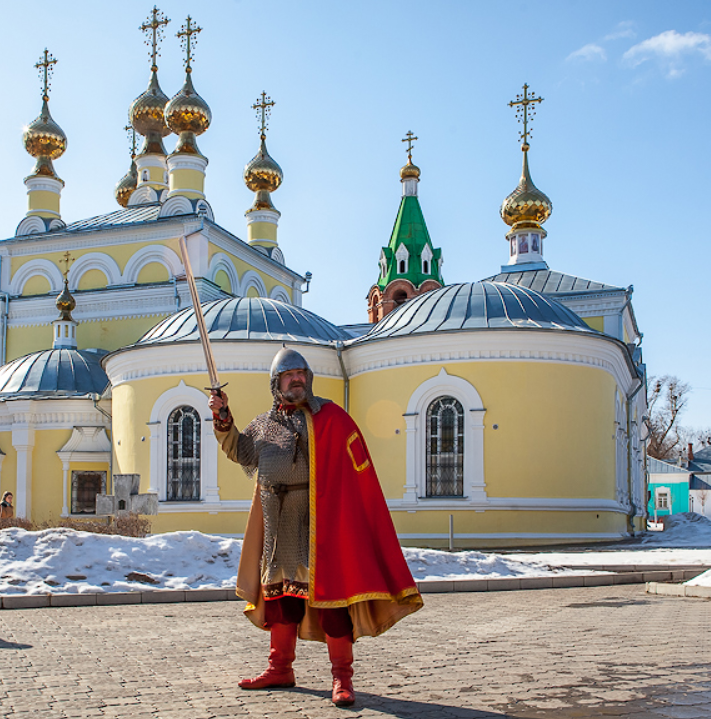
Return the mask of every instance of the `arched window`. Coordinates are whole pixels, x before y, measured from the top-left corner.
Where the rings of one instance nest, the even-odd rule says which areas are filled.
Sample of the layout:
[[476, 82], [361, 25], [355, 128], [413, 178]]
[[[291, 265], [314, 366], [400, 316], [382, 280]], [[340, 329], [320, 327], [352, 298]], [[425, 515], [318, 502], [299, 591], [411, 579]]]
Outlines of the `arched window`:
[[450, 396], [436, 398], [427, 408], [426, 483], [426, 497], [444, 496], [463, 496], [464, 440], [464, 414], [462, 405], [458, 400]]
[[429, 274], [429, 264], [427, 260], [423, 260], [423, 274]]
[[399, 264], [399, 268], [398, 272], [401, 274], [405, 274], [406, 270], [406, 264], [404, 260], [400, 260]]
[[185, 405], [171, 411], [168, 421], [167, 501], [195, 501], [200, 499], [200, 448], [201, 422], [199, 414], [193, 407]]

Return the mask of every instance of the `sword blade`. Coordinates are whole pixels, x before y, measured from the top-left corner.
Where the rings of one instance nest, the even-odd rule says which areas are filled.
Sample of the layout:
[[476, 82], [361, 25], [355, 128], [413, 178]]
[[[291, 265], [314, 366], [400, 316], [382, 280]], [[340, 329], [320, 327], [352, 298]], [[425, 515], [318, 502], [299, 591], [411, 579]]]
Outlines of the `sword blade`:
[[186, 238], [183, 234], [179, 240], [180, 248], [187, 281], [191, 296], [199, 334], [202, 347], [205, 358], [211, 388], [215, 390], [219, 390], [221, 386], [220, 384], [204, 318], [188, 254]]

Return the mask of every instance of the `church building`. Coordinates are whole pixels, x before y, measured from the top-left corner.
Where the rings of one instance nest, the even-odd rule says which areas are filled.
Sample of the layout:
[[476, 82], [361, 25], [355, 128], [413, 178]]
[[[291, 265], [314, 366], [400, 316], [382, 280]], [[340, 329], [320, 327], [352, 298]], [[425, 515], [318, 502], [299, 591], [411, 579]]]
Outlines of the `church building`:
[[339, 327], [300, 306], [310, 278], [288, 268], [278, 242], [279, 213], [271, 200], [284, 175], [266, 148], [267, 121], [273, 103], [264, 92], [254, 106], [260, 121], [260, 146], [244, 171], [244, 182], [256, 195], [246, 214], [246, 241], [219, 226], [203, 189], [208, 161], [198, 147], [198, 137], [209, 129], [212, 111], [193, 85], [194, 46], [199, 29], [189, 17], [179, 33], [185, 52], [185, 83], [171, 100], [159, 87], [157, 41], [168, 20], [155, 8], [144, 25], [152, 50], [148, 88], [130, 105], [130, 128], [143, 142], [116, 188], [117, 211], [65, 222], [59, 208], [63, 184], [52, 163], [63, 155], [68, 140], [49, 111], [49, 75], [56, 61], [46, 50], [38, 65], [44, 77], [40, 115], [27, 127], [23, 143], [37, 164], [26, 180], [29, 207], [14, 236], [0, 241], [0, 487], [14, 493], [17, 515], [40, 521], [70, 517], [96, 517], [96, 496], [111, 493], [114, 474], [140, 474], [140, 493], [158, 495], [152, 531], [195, 530], [234, 536], [243, 534], [254, 486], [218, 449], [206, 400], [207, 372], [178, 243], [184, 236], [220, 378], [240, 393], [234, 419], [240, 428], [271, 405], [267, 375], [274, 354], [285, 343], [303, 353], [315, 373], [314, 391], [343, 405], [363, 430], [402, 544], [446, 547], [451, 517], [457, 548], [610, 541], [645, 527], [646, 501], [642, 429], [646, 406], [640, 334], [631, 304], [632, 287], [621, 288], [552, 271], [544, 259], [545, 224], [553, 205], [531, 180], [527, 123], [529, 104], [541, 101], [527, 90], [511, 104], [523, 113], [523, 171], [518, 185], [502, 204], [508, 260], [499, 272], [477, 282], [447, 286], [443, 277], [443, 252], [430, 237], [417, 191], [423, 174], [412, 162], [414, 134], [407, 132], [408, 161], [401, 171], [402, 197], [389, 242], [380, 251], [375, 280], [367, 295], [367, 324]]

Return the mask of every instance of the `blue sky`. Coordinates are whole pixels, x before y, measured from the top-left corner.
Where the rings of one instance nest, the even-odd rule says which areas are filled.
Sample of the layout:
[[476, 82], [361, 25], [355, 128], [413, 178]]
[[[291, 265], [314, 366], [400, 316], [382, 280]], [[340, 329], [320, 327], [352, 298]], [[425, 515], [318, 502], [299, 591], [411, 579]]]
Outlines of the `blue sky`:
[[[218, 222], [242, 238], [246, 236], [244, 214], [253, 198], [241, 180], [242, 169], [258, 149], [257, 125], [251, 105], [263, 89], [276, 101], [268, 134], [268, 150], [284, 169], [284, 183], [272, 198], [282, 214], [278, 236], [289, 266], [315, 276], [304, 306], [338, 324], [365, 320], [366, 294], [377, 277], [378, 251], [389, 239], [401, 192], [398, 171], [407, 158], [401, 140], [410, 129], [419, 137], [412, 158], [421, 169], [420, 198], [434, 245], [443, 249], [445, 282], [475, 281], [495, 273], [507, 260], [506, 229], [497, 212], [501, 202], [519, 181], [521, 158], [516, 117], [507, 105], [526, 83], [545, 100], [537, 110], [529, 154], [533, 179], [554, 203], [544, 256], [552, 269], [616, 285], [635, 285], [633, 303], [644, 337], [643, 348], [650, 375], [677, 374], [695, 388], [683, 423], [711, 427], [711, 380], [706, 371], [711, 349], [705, 311], [709, 252], [703, 239], [709, 154], [707, 131], [711, 114], [711, 4], [705, 1], [516, 1], [501, 3], [455, 0], [399, 2], [187, 2], [172, 0], [158, 5], [171, 19], [161, 51], [159, 79], [169, 97], [183, 85], [183, 65], [176, 33], [190, 13], [201, 27], [193, 73], [194, 85], [213, 110], [213, 124], [198, 143], [209, 160], [206, 191]], [[34, 164], [21, 145], [21, 130], [40, 110], [40, 88], [34, 65], [46, 45], [57, 59], [50, 104], [53, 116], [69, 137], [68, 150], [54, 165], [66, 184], [62, 197], [62, 217], [71, 221], [117, 209], [112, 188], [129, 167], [128, 145], [123, 129], [129, 105], [147, 86], [150, 60], [139, 28], [153, 5], [144, 2], [100, 3], [72, 0], [58, 14], [56, 3], [37, 0], [33, 16], [21, 5], [4, 3], [6, 124], [1, 141], [4, 164], [0, 234], [10, 237], [27, 209], [23, 180]]]

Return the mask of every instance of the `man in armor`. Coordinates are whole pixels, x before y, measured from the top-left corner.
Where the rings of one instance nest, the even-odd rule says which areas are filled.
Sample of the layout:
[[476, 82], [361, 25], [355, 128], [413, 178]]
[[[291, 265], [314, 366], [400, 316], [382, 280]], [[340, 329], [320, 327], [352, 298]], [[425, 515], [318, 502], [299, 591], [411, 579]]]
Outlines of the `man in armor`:
[[255, 418], [242, 432], [235, 427], [225, 392], [213, 392], [210, 399], [216, 437], [227, 457], [242, 465], [249, 476], [256, 475], [257, 482], [244, 540], [237, 580], [237, 594], [247, 601], [245, 613], [255, 625], [270, 631], [271, 645], [267, 670], [255, 678], [240, 680], [243, 690], [295, 686], [293, 668], [297, 637], [326, 642], [333, 673], [332, 701], [338, 706], [350, 706], [355, 700], [352, 683], [353, 643], [360, 635], [376, 636], [422, 606], [422, 600], [406, 564], [364, 440], [353, 420], [334, 402], [312, 395], [313, 374], [304, 356], [286, 346], [277, 353], [271, 367], [271, 389], [274, 400], [271, 410]]

